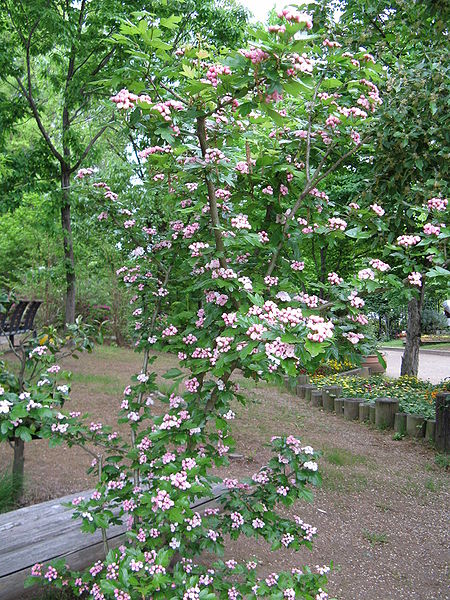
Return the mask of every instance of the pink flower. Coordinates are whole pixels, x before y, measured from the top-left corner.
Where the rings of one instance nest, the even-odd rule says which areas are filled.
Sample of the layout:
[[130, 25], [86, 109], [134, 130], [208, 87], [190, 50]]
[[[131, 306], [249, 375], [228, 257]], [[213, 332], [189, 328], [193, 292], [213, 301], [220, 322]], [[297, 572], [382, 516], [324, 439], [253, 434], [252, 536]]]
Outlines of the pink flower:
[[439, 225], [436, 226], [430, 223], [426, 223], [423, 227], [423, 230], [425, 234], [430, 235], [434, 235], [438, 236], [440, 233], [441, 229]]
[[344, 231], [347, 227], [347, 222], [340, 218], [336, 217], [332, 217], [328, 219], [328, 226], [330, 230], [339, 230]]
[[339, 277], [337, 273], [333, 272], [329, 273], [328, 274], [328, 280], [331, 284], [332, 285], [339, 285], [343, 282], [343, 278]]
[[419, 243], [421, 238], [417, 235], [409, 235], [405, 234], [397, 237], [397, 244], [406, 248], [413, 246]]
[[248, 216], [244, 214], [241, 213], [231, 218], [231, 225], [237, 229], [251, 229], [251, 226], [248, 220]]
[[385, 214], [385, 210], [379, 205], [375, 203], [371, 205], [370, 206], [370, 207], [377, 215], [381, 217]]
[[445, 211], [447, 207], [448, 201], [447, 199], [443, 198], [436, 197], [428, 200], [427, 205], [429, 210]]
[[196, 392], [200, 384], [196, 377], [191, 378], [193, 379], [185, 380], [185, 386], [188, 391], [192, 393]]
[[408, 275], [408, 279], [411, 285], [419, 287], [422, 287], [422, 275], [418, 272], [412, 272]]

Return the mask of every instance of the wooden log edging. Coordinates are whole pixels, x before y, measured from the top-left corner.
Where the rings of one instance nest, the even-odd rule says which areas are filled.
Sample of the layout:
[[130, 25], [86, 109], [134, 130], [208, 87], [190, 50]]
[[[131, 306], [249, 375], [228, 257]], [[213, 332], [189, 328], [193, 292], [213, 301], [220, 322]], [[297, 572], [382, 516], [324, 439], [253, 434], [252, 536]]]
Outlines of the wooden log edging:
[[394, 398], [375, 398], [375, 422], [376, 426], [382, 429], [391, 429], [394, 427], [395, 415], [398, 411], [399, 407], [399, 401]]
[[[13, 600], [25, 593], [24, 588], [24, 581], [30, 574], [31, 567], [37, 562], [44, 563], [63, 557], [71, 568], [77, 570], [82, 569], [104, 558], [104, 548], [100, 529], [91, 535], [80, 531], [80, 521], [72, 518], [72, 508], [62, 505], [80, 496], [90, 496], [93, 490], [88, 490], [2, 514], [0, 514], [0, 600]], [[200, 513], [207, 508], [219, 505], [218, 499], [228, 491], [224, 485], [213, 486], [213, 498], [199, 498], [192, 506]], [[126, 524], [111, 526], [107, 532], [108, 545], [112, 548], [119, 546], [125, 540]]]
[[[450, 448], [450, 393], [445, 392], [438, 395], [436, 401], [436, 412], [438, 416], [438, 405], [441, 419], [436, 416], [436, 420], [426, 419], [420, 415], [415, 415], [399, 412], [399, 402], [397, 398], [376, 398], [374, 403], [365, 398], [350, 398], [340, 397], [343, 387], [336, 385], [326, 385], [319, 389], [313, 383], [303, 383], [307, 380], [305, 376], [301, 376], [300, 383], [296, 383], [296, 395], [304, 399], [314, 407], [323, 407], [324, 412], [334, 412], [348, 420], [357, 420], [375, 425], [381, 429], [394, 429], [397, 434], [406, 435], [416, 438], [424, 438], [428, 442], [433, 443], [436, 439], [436, 448], [448, 452]], [[345, 375], [354, 373], [346, 372]]]

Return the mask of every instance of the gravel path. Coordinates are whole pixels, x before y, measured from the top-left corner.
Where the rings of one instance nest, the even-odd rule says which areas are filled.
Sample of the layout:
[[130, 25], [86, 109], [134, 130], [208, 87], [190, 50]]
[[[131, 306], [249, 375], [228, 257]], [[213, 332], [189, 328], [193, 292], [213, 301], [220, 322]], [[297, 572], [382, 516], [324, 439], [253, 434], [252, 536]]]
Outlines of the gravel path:
[[[450, 376], [450, 352], [445, 355], [433, 354], [426, 352], [420, 352], [419, 365], [419, 379], [429, 380], [433, 383], [438, 383]], [[398, 377], [400, 374], [402, 355], [402, 351], [390, 350], [383, 350], [387, 356], [387, 375], [391, 377]]]

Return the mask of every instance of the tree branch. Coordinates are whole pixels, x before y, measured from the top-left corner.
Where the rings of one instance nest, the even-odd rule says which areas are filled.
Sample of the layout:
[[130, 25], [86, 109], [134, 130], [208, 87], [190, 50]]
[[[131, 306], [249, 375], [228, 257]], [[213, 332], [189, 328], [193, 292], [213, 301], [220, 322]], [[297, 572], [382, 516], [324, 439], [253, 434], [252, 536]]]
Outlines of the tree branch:
[[100, 129], [94, 137], [90, 141], [83, 152], [78, 160], [74, 165], [74, 166], [70, 168], [70, 174], [77, 170], [83, 161], [86, 157], [93, 146], [96, 142], [101, 136], [108, 127], [110, 127], [111, 123], [108, 123]]

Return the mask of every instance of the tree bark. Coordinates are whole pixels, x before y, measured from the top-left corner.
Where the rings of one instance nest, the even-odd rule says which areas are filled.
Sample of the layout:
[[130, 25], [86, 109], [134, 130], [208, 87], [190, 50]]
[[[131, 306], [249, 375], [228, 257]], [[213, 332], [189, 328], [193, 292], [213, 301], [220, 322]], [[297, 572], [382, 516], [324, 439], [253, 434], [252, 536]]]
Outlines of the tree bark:
[[61, 204], [61, 220], [63, 235], [64, 257], [65, 263], [66, 285], [65, 312], [65, 324], [69, 324], [74, 323], [75, 319], [76, 280], [71, 223], [70, 188], [70, 171], [62, 166], [61, 175], [62, 203]]
[[424, 282], [422, 282], [421, 294], [419, 299], [413, 297], [408, 304], [408, 320], [405, 350], [402, 358], [401, 369], [401, 375], [418, 376], [420, 342], [421, 328], [421, 315], [424, 296]]

